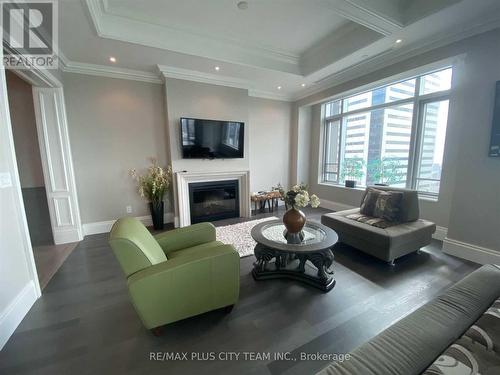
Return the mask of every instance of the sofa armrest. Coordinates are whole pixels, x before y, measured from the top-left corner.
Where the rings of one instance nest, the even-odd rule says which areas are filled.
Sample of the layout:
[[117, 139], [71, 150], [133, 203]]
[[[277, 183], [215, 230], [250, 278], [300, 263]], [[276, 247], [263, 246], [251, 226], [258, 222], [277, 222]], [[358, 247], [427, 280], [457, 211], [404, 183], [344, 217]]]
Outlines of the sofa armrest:
[[222, 245], [208, 250], [202, 253], [191, 254], [155, 265], [131, 275], [128, 279], [128, 286], [130, 295], [135, 308], [144, 324], [148, 328], [152, 328], [218, 308], [234, 304], [237, 302], [239, 294], [239, 282], [240, 262], [239, 255], [231, 245]]
[[195, 246], [216, 240], [216, 236], [215, 227], [210, 223], [199, 223], [190, 226], [176, 229], [158, 234], [159, 235], [154, 236], [160, 246], [166, 254], [175, 251]]

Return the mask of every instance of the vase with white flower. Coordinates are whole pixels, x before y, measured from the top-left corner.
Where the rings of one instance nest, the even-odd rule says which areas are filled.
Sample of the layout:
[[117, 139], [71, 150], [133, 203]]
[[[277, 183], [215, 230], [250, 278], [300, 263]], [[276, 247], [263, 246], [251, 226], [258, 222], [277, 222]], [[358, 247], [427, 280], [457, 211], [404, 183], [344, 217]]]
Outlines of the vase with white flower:
[[152, 219], [154, 230], [160, 230], [164, 228], [164, 203], [163, 199], [170, 186], [172, 175], [172, 171], [170, 166], [164, 168], [158, 165], [156, 159], [152, 158], [151, 160], [152, 164], [148, 168], [146, 174], [140, 176], [134, 168], [129, 171], [130, 176], [138, 183], [138, 192], [144, 199], [148, 201]]
[[283, 222], [286, 228], [285, 237], [286, 235], [288, 243], [300, 243], [303, 238], [302, 230], [306, 222], [306, 215], [299, 209], [309, 206], [315, 208], [319, 206], [320, 202], [319, 198], [315, 194], [309, 195], [308, 188], [306, 184], [299, 184], [294, 186], [286, 192], [281, 185], [277, 185], [281, 195], [281, 199], [285, 202], [287, 207], [290, 207], [283, 217]]

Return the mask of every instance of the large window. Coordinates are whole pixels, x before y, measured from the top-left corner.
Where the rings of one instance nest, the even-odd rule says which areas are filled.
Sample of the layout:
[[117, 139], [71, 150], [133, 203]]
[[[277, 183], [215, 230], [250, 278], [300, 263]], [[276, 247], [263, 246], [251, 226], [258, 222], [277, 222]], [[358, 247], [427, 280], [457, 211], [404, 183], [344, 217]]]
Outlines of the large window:
[[322, 180], [327, 183], [342, 184], [347, 180], [355, 180], [359, 186], [379, 184], [417, 189], [421, 193], [436, 196], [439, 192], [447, 121], [452, 69], [448, 68], [350, 96], [329, 102], [324, 104], [325, 130]]

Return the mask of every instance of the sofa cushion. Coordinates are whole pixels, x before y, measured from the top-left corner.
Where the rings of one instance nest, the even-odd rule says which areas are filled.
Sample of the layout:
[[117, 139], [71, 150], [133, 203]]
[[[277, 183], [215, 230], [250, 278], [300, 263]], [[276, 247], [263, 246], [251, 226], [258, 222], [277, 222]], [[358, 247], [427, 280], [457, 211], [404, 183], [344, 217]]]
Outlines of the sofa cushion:
[[378, 197], [382, 191], [374, 188], [367, 188], [367, 190], [360, 207], [360, 212], [362, 215], [369, 216], [375, 216], [373, 215], [375, 208], [375, 207]]
[[398, 223], [397, 222], [393, 222], [387, 221], [385, 219], [377, 217], [367, 216], [360, 213], [358, 214], [351, 214], [346, 216], [347, 218], [379, 228], [387, 228], [391, 226], [398, 225]]
[[469, 328], [465, 335], [475, 341], [480, 343], [490, 351], [494, 351], [500, 356], [500, 299], [497, 299], [494, 303], [481, 317], [474, 325]]
[[428, 233], [432, 234], [435, 230], [435, 224], [424, 220], [420, 220], [406, 223], [400, 223], [397, 225], [386, 228], [379, 228], [360, 222], [349, 219], [347, 216], [354, 214], [359, 214], [359, 209], [360, 208], [322, 215], [322, 222], [337, 232], [342, 243], [343, 234], [352, 237], [361, 237], [364, 241], [369, 243], [374, 247], [380, 247], [387, 248], [400, 246], [410, 242], [414, 239]]
[[403, 193], [397, 192], [388, 191], [379, 193], [375, 205], [372, 216], [381, 218], [387, 221], [391, 222], [395, 222], [400, 221], [401, 203], [402, 203]]
[[[362, 345], [350, 353], [350, 360], [331, 364], [320, 372], [321, 375], [350, 375], [354, 374], [373, 375], [414, 375], [421, 374], [437, 357], [460, 337], [500, 295], [500, 268], [492, 265], [486, 265], [472, 273], [452, 287], [448, 291], [400, 320], [368, 342]], [[491, 372], [485, 374], [495, 374], [499, 372]]]
[[[406, 222], [415, 221], [419, 219], [419, 209], [418, 192], [414, 190], [393, 187], [381, 186], [375, 186], [376, 190], [387, 191], [394, 191], [403, 193], [401, 204], [400, 219], [401, 222]], [[367, 191], [365, 191], [366, 196]], [[363, 202], [364, 195], [362, 200]]]
[[466, 332], [462, 337], [457, 340], [440, 355], [426, 370], [423, 374], [431, 375], [440, 374], [500, 374], [500, 354], [498, 350], [500, 345], [500, 298], [493, 303], [493, 304]]

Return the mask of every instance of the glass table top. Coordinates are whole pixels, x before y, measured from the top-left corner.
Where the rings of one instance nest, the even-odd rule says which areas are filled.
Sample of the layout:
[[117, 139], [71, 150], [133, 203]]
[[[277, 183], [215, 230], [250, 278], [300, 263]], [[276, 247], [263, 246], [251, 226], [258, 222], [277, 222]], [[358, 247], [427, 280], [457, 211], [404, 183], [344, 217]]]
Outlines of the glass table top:
[[[306, 223], [303, 229], [304, 239], [300, 244], [297, 244], [297, 246], [304, 246], [323, 242], [327, 235], [325, 231], [318, 226], [313, 224]], [[278, 243], [287, 244], [287, 239], [283, 236], [286, 229], [283, 223], [278, 223], [274, 222], [263, 226], [261, 232], [263, 237], [268, 240]]]

